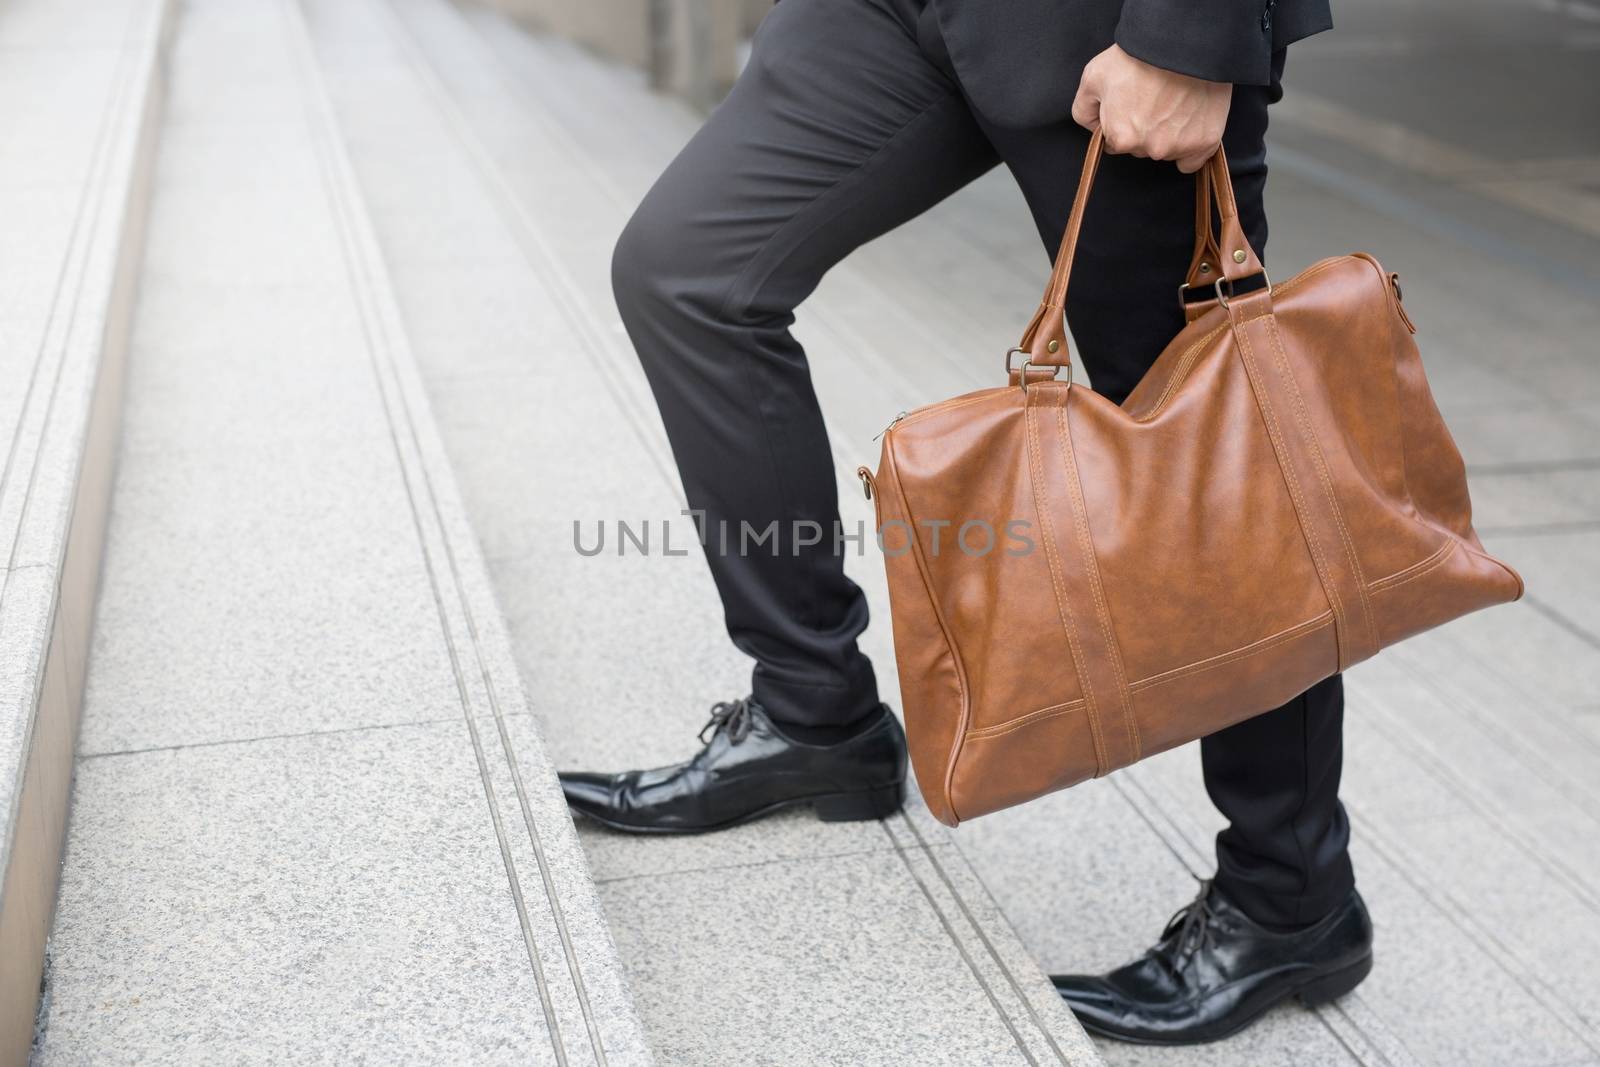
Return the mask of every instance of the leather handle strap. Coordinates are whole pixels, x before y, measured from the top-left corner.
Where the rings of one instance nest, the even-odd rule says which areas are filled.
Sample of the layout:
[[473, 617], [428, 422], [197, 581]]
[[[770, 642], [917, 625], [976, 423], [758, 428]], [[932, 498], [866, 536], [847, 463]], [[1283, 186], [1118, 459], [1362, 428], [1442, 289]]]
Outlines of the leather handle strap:
[[[1040, 366], [1066, 366], [1070, 357], [1064, 313], [1071, 268], [1087, 202], [1104, 149], [1102, 131], [1096, 130], [1091, 136], [1078, 186], [1044, 298], [1029, 324], [1018, 347], [1028, 354], [1028, 362]], [[1263, 271], [1261, 263], [1242, 232], [1224, 150], [1220, 147], [1197, 175], [1196, 262], [1191, 265], [1191, 276], [1196, 272], [1200, 261], [1210, 262], [1225, 280], [1235, 282]], [[1211, 231], [1211, 205], [1215, 203], [1221, 230], [1214, 238]], [[1213, 246], [1219, 253], [1210, 260], [1200, 260]]]
[[1223, 275], [1221, 269], [1222, 258], [1212, 219], [1212, 190], [1210, 169], [1208, 165], [1196, 172], [1195, 237], [1194, 248], [1184, 284], [1179, 291], [1182, 308], [1187, 322], [1193, 322], [1217, 303], [1215, 284]]
[[1186, 278], [1187, 284], [1193, 287], [1212, 284], [1220, 275], [1221, 254], [1216, 239], [1212, 218], [1212, 190], [1210, 169], [1208, 165], [1196, 172], [1195, 193], [1195, 237], [1194, 248]]
[[1336, 468], [1328, 463], [1313, 420], [1312, 402], [1299, 385], [1290, 351], [1283, 343], [1272, 308], [1270, 291], [1262, 290], [1229, 301], [1227, 309], [1238, 352], [1259, 409], [1316, 573], [1334, 616], [1339, 670], [1344, 670], [1375, 654], [1380, 645], [1369, 588], [1351, 529], [1344, 515], [1335, 476]]
[[1120, 646], [1099, 569], [1071, 428], [1071, 406], [1082, 394], [1061, 383], [1050, 382], [1028, 390], [1024, 413], [1034, 502], [1059, 619], [1082, 694], [1095, 752], [1096, 777], [1138, 761], [1144, 751]]

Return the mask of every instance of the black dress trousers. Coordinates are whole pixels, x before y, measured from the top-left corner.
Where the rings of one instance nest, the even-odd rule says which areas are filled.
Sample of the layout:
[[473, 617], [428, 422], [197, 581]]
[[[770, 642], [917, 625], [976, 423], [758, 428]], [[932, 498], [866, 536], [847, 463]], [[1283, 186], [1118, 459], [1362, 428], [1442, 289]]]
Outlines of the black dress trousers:
[[[974, 108], [955, 74], [934, 16], [922, 0], [783, 0], [760, 25], [747, 68], [728, 96], [659, 179], [621, 235], [612, 261], [615, 298], [661, 411], [691, 508], [701, 513], [708, 557], [733, 642], [755, 660], [751, 693], [780, 722], [809, 727], [848, 726], [879, 703], [872, 666], [856, 645], [869, 620], [864, 595], [846, 576], [831, 534], [838, 521], [835, 466], [803, 349], [790, 332], [794, 311], [831, 267], [860, 245], [913, 218], [1002, 162], [1022, 187], [1047, 251], [1053, 255], [1069, 210], [1089, 134], [1069, 121], [1031, 128], [999, 127]], [[1280, 708], [1203, 741], [1207, 788], [1232, 825], [1218, 838], [1219, 886], [1257, 920], [1286, 927], [1314, 920], [1349, 893], [1348, 826], [1337, 798], [1343, 697], [1336, 677]], [[1193, 179], [1170, 164], [1113, 155], [1103, 160], [1078, 247], [1069, 297], [1068, 322], [1094, 389], [1120, 402], [1184, 323], [1175, 298], [1193, 247]], [[1272, 85], [1236, 87], [1224, 140], [1246, 235], [1260, 253], [1267, 238], [1264, 206], [1266, 106], [1276, 95], [1283, 52], [1274, 56]], [[778, 539], [750, 543], [769, 528]]]

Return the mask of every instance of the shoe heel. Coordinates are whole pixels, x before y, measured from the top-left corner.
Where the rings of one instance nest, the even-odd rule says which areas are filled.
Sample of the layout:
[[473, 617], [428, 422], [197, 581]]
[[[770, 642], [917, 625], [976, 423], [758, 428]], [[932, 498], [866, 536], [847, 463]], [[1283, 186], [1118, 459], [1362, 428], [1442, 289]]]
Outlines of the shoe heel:
[[1372, 958], [1370, 954], [1356, 963], [1311, 982], [1298, 991], [1298, 997], [1307, 1008], [1314, 1008], [1334, 1001], [1355, 989], [1372, 970]]
[[858, 792], [835, 794], [816, 798], [812, 804], [819, 819], [824, 822], [838, 822], [880, 820], [893, 814], [901, 808], [904, 798], [904, 783], [896, 783], [891, 785]]

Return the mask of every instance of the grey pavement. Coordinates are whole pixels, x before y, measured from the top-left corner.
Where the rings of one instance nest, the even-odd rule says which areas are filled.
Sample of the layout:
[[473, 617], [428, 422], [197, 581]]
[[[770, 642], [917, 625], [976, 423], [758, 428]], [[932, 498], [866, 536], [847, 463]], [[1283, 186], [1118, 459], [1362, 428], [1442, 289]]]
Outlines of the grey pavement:
[[493, 593], [433, 422], [300, 8], [290, 1], [208, 0], [185, 5], [177, 30], [129, 368], [125, 416], [73, 792], [73, 807], [35, 1058], [42, 1063], [119, 1062], [448, 1061], [639, 1065], [652, 1060], [590, 877], [527, 705]]
[[[1468, 461], [1480, 531], [1529, 581], [1526, 599], [1411, 640], [1350, 673], [1345, 778], [1358, 880], [1378, 925], [1377, 968], [1357, 993], [1315, 1011], [1286, 1005], [1234, 1040], [1188, 1050], [1091, 1043], [1049, 990], [1046, 972], [1110, 967], [1146, 946], [1209, 870], [1218, 817], [1206, 800], [1194, 746], [949, 832], [914, 802], [884, 823], [826, 825], [794, 813], [709, 837], [643, 840], [569, 822], [551, 768], [656, 765], [688, 754], [709, 702], [742, 694], [749, 666], [726, 642], [715, 592], [698, 554], [662, 555], [662, 519], [689, 545], [671, 453], [608, 294], [610, 247], [631, 209], [700, 119], [629, 71], [518, 27], [486, 7], [447, 0], [191, 0], [181, 8], [152, 206], [39, 1056], [44, 1062], [329, 1059], [730, 1064], [1600, 1065], [1600, 411], [1600, 11], [1588, 4], [1346, 0], [1337, 32], [1296, 48], [1272, 134], [1271, 267], [1279, 280], [1321, 256], [1363, 249], [1399, 272], [1433, 388]], [[873, 521], [853, 473], [895, 412], [988, 384], [1035, 303], [1048, 266], [1016, 187], [999, 171], [840, 265], [798, 315], [835, 450], [845, 521]], [[578, 554], [573, 521], [655, 523], [650, 557]], [[894, 663], [882, 566], [870, 554], [849, 563], [879, 619], [866, 644], [894, 701]]]

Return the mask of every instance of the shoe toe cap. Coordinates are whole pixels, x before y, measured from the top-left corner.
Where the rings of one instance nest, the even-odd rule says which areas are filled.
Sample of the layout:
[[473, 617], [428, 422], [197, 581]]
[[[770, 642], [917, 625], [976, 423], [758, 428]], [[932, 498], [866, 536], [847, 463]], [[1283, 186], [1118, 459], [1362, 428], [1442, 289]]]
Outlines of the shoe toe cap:
[[1050, 977], [1055, 989], [1065, 1002], [1076, 1011], [1087, 1010], [1100, 1014], [1107, 1014], [1112, 1010], [1117, 998], [1102, 976], [1086, 975], [1058, 975]]
[[1081, 975], [1052, 976], [1052, 982], [1061, 998], [1086, 1027], [1098, 1033], [1120, 1037], [1133, 1035], [1142, 1029], [1130, 1008], [1127, 998], [1119, 993], [1103, 976]]
[[616, 787], [620, 775], [591, 772], [560, 772], [558, 776], [564, 796], [571, 807], [585, 811], [602, 811], [613, 807]]

